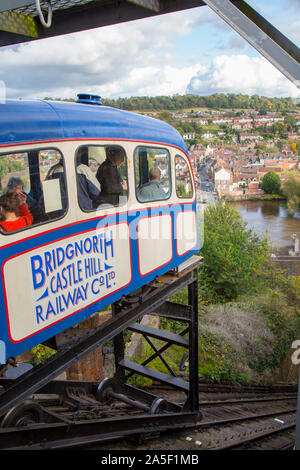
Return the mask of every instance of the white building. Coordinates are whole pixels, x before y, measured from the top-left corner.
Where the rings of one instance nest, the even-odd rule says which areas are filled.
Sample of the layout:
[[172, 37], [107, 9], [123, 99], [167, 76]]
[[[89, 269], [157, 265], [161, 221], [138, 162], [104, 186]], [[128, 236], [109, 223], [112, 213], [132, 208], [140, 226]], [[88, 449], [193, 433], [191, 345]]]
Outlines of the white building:
[[231, 171], [223, 168], [217, 170], [214, 175], [215, 185], [215, 186], [219, 191], [226, 190], [230, 190], [230, 189], [232, 182], [232, 175]]
[[212, 134], [208, 132], [204, 134], [201, 136], [201, 137], [205, 139], [209, 139], [214, 137], [214, 134]]
[[183, 139], [189, 140], [191, 139], [195, 139], [195, 132], [191, 132], [193, 133], [187, 133], [183, 134]]

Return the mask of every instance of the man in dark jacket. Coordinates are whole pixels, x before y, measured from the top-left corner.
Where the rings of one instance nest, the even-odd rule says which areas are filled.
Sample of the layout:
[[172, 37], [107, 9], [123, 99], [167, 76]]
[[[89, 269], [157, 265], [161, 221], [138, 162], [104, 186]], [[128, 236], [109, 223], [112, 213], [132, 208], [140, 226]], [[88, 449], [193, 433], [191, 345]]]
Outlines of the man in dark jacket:
[[101, 185], [100, 200], [103, 203], [107, 203], [113, 205], [119, 205], [120, 201], [120, 196], [126, 194], [127, 188], [127, 183], [122, 183], [120, 175], [117, 167], [123, 162], [125, 158], [125, 154], [123, 148], [111, 146], [106, 149], [106, 159], [99, 167], [97, 171], [96, 177], [100, 184]]

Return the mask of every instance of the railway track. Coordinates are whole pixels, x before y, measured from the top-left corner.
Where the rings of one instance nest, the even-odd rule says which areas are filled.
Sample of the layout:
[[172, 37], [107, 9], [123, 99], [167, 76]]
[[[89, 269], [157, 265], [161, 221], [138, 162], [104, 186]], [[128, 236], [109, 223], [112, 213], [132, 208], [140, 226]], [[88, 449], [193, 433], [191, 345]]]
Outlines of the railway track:
[[254, 435], [236, 439], [232, 438], [228, 443], [228, 440], [220, 446], [215, 448], [214, 450], [237, 450], [241, 449], [248, 450], [253, 450], [257, 449], [264, 450], [292, 450], [294, 446], [293, 439], [295, 438], [291, 432], [295, 429], [295, 422], [293, 421], [289, 423], [281, 426], [276, 429], [269, 426], [269, 428], [263, 431], [254, 433]]
[[[114, 400], [110, 403], [99, 403], [92, 397], [73, 388], [68, 396], [63, 397], [56, 394], [41, 394], [33, 396], [34, 401], [28, 400], [17, 406], [4, 418], [0, 432], [0, 449], [22, 450], [90, 448], [108, 450], [114, 446], [118, 449], [126, 448], [126, 441], [134, 439], [139, 447], [155, 445], [159, 435], [159, 449], [163, 449], [164, 439], [173, 440], [175, 449], [179, 445], [186, 450], [198, 448], [224, 450], [265, 444], [270, 446], [270, 438], [274, 442], [275, 448], [292, 448], [293, 444], [297, 401], [297, 394], [293, 388], [281, 388], [266, 395], [266, 389], [250, 393], [249, 389], [240, 395], [236, 392], [230, 394], [225, 386], [220, 394], [220, 387], [209, 385], [205, 394], [201, 384], [199, 399], [201, 417], [189, 412], [167, 412], [163, 405], [168, 402], [169, 395], [173, 393], [169, 387], [158, 387], [161, 395], [161, 408], [157, 410], [157, 414], [150, 414], [136, 408], [130, 403]], [[178, 402], [182, 399], [178, 393]]]

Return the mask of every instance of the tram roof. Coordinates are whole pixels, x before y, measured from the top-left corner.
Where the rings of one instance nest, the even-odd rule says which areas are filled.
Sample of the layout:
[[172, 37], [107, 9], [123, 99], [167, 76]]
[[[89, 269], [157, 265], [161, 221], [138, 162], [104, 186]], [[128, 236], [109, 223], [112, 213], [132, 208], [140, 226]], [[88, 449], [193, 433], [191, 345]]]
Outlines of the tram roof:
[[166, 144], [180, 148], [187, 153], [185, 143], [178, 131], [168, 124], [153, 118], [101, 105], [93, 105], [69, 102], [47, 101], [8, 100], [4, 103], [0, 103], [0, 145], [74, 139], [113, 139], [140, 141]]

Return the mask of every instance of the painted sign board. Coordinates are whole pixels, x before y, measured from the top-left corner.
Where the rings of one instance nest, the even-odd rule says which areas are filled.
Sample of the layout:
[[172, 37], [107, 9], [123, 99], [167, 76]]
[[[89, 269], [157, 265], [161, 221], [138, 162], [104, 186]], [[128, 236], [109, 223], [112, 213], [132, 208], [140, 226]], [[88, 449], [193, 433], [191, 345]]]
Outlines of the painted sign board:
[[[60, 240], [15, 256], [6, 261], [3, 268], [6, 305], [10, 339], [14, 343], [21, 341], [81, 310], [129, 284], [132, 278], [129, 228], [127, 222], [123, 222], [100, 229], [96, 229]], [[14, 283], [5, 283], [5, 279], [15, 279]], [[11, 312], [22, 311], [22, 315], [16, 316]], [[16, 296], [16, 285], [19, 287]]]

